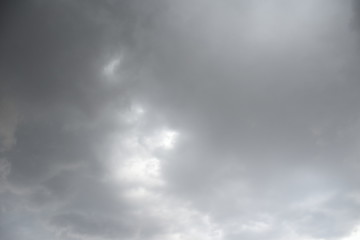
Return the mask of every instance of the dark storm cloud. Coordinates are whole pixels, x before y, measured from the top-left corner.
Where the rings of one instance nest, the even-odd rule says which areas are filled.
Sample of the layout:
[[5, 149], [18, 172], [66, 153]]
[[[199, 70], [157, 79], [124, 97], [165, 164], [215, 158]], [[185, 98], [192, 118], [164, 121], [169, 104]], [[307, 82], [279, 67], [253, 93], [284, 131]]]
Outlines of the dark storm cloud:
[[360, 2], [356, 0], [354, 0], [352, 1], [353, 7], [352, 5], [353, 11], [352, 26], [353, 26], [355, 30], [359, 30], [360, 18], [359, 20], [360, 6]]
[[[16, 13], [8, 19], [8, 25], [3, 34], [2, 43], [2, 91], [31, 104], [42, 105], [54, 105], [54, 103], [67, 101], [86, 104], [90, 97], [90, 88], [99, 86], [93, 76], [94, 72], [95, 57], [99, 54], [101, 46], [101, 28], [93, 23], [89, 23], [83, 12], [75, 9], [68, 4], [60, 3], [53, 5], [43, 1], [35, 2], [26, 2], [21, 5]], [[76, 95], [82, 96], [78, 99], [74, 99]]]
[[[1, 21], [0, 60], [0, 237], [6, 239], [115, 239], [122, 238], [145, 239], [272, 239], [342, 239], [357, 226], [360, 213], [358, 163], [359, 126], [358, 39], [358, 2], [329, 0], [281, 1], [176, 1], [39, 1], [8, 4]], [[174, 148], [165, 152], [151, 135], [166, 127], [175, 129], [179, 136]], [[119, 117], [127, 114], [129, 123], [120, 122]], [[117, 170], [125, 175], [114, 181]], [[108, 164], [113, 157], [116, 164]]]
[[16, 141], [15, 138], [15, 132], [17, 125], [18, 119], [18, 115], [13, 103], [5, 98], [1, 100], [0, 113], [0, 152], [3, 152], [10, 149], [14, 145]]
[[[99, 224], [109, 225], [110, 231], [122, 232], [122, 225], [132, 224], [124, 221], [107, 220], [109, 216], [99, 217], [98, 215], [114, 212], [121, 215], [116, 209], [126, 205], [116, 200], [115, 190], [105, 190], [108, 185], [100, 184], [103, 169], [99, 163], [97, 148], [101, 146], [106, 134], [112, 131], [114, 124], [112, 114], [114, 109], [123, 108], [127, 100], [123, 88], [127, 88], [124, 83], [109, 86], [104, 83], [101, 71], [108, 54], [120, 46], [126, 49], [131, 37], [126, 31], [130, 31], [135, 22], [130, 2], [124, 1], [116, 3], [107, 2], [59, 1], [55, 2], [41, 1], [26, 1], [21, 3], [10, 4], [2, 23], [0, 47], [1, 51], [1, 79], [0, 130], [2, 158], [1, 167], [1, 219], [2, 223], [1, 238], [11, 239], [8, 235], [18, 239], [25, 238], [22, 233], [16, 234], [17, 229], [28, 228], [35, 234], [28, 239], [36, 236], [38, 231], [50, 234], [49, 230], [40, 230], [46, 227], [46, 222], [59, 228], [66, 225], [74, 235], [88, 235], [96, 231], [98, 236], [108, 231], [106, 227], [102, 229], [96, 225], [90, 226], [92, 218], [99, 218]], [[93, 208], [94, 214], [88, 219], [78, 217], [73, 221], [65, 214], [76, 212], [81, 217]], [[127, 14], [122, 20], [114, 18], [114, 8]], [[94, 181], [83, 180], [88, 175], [93, 175]], [[43, 221], [39, 226], [30, 222]], [[11, 223], [11, 219], [18, 219], [22, 221]], [[6, 200], [9, 198], [24, 200], [18, 201]], [[106, 39], [111, 35], [115, 39]], [[29, 212], [26, 208], [35, 209]], [[123, 18], [122, 14], [115, 18]], [[9, 229], [8, 225], [16, 225]], [[64, 205], [63, 209], [55, 210]], [[114, 26], [113, 22], [119, 23]]]

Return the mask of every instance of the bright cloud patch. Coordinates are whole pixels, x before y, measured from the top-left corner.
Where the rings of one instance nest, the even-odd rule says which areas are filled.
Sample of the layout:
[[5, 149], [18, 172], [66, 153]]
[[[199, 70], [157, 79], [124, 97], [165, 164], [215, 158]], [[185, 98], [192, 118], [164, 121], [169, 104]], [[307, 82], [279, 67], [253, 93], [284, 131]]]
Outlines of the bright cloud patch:
[[150, 216], [159, 222], [163, 222], [166, 227], [164, 233], [157, 235], [156, 239], [189, 240], [195, 239], [208, 240], [219, 240], [223, 239], [222, 230], [207, 214], [201, 212], [195, 208], [189, 203], [183, 200], [177, 199], [162, 190], [167, 183], [162, 174], [162, 163], [165, 159], [166, 155], [160, 155], [164, 158], [157, 157], [157, 152], [162, 151], [171, 154], [171, 150], [176, 148], [176, 141], [180, 133], [168, 127], [160, 127], [148, 130], [143, 128], [150, 115], [145, 115], [146, 111], [140, 104], [134, 104], [125, 115], [124, 121], [132, 127], [124, 137], [122, 133], [112, 141], [112, 148], [110, 158], [109, 171], [112, 176], [112, 180], [121, 184], [130, 184], [122, 194], [125, 198], [140, 206], [136, 214]]
[[164, 128], [157, 131], [151, 136], [145, 138], [145, 142], [147, 146], [151, 149], [156, 149], [158, 148], [166, 150], [170, 150], [174, 148], [175, 146], [176, 140], [178, 136], [178, 132], [168, 129]]
[[105, 64], [102, 68], [102, 73], [104, 77], [107, 82], [116, 82], [116, 80], [119, 80], [119, 77], [117, 73], [122, 63], [122, 55], [120, 55], [113, 58]]
[[146, 111], [140, 104], [132, 104], [128, 111], [123, 114], [122, 118], [126, 124], [129, 124], [130, 129], [126, 135], [121, 134], [112, 142], [111, 157], [111, 170], [116, 176], [118, 178], [125, 181], [135, 182], [146, 185], [160, 185], [164, 183], [161, 174], [161, 163], [165, 159], [160, 159], [156, 156], [156, 152], [161, 151], [168, 151], [174, 148], [176, 144], [176, 140], [179, 134], [178, 132], [169, 128], [161, 127], [151, 130], [143, 129], [148, 119], [148, 115], [145, 115]]
[[360, 225], [355, 227], [354, 227], [352, 231], [349, 236], [346, 237], [341, 239], [342, 240], [356, 240], [360, 239]]

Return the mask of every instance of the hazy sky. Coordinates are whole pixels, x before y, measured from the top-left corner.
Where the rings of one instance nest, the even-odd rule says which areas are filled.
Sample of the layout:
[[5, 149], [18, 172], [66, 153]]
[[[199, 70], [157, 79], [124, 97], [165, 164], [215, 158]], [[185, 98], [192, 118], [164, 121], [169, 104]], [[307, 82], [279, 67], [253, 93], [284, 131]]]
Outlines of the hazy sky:
[[27, 0], [2, 2], [0, 16], [0, 240], [272, 240], [360, 240], [360, 3], [354, 0], [53, 0]]

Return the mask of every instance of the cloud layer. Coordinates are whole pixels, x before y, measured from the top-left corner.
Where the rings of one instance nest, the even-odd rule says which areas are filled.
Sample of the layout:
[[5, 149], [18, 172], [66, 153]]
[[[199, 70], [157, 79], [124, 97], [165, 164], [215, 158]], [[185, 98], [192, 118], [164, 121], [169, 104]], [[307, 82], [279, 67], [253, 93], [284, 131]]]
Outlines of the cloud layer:
[[135, 0], [115, 1], [62, 1], [53, 2], [34, 0], [4, 4], [1, 21], [0, 62], [0, 238], [6, 240], [38, 239], [79, 240], [145, 239], [196, 240], [268, 239], [319, 240], [323, 239], [346, 240], [357, 239], [360, 221], [359, 162], [359, 60], [359, 1], [320, 0], [190, 1]]

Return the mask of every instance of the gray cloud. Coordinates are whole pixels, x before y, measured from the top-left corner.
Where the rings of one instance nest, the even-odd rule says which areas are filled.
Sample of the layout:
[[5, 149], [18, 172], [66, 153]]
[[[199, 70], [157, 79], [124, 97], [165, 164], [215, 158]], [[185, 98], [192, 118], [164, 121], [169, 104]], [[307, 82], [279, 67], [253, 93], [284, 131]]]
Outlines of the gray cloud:
[[15, 132], [17, 125], [18, 120], [18, 116], [17, 112], [15, 108], [10, 101], [4, 99], [0, 102], [2, 103], [0, 107], [0, 136], [1, 142], [0, 147], [1, 145], [0, 152], [2, 152], [11, 149], [11, 148], [15, 143], [16, 142], [15, 137]]
[[328, 239], [345, 240], [358, 226], [360, 201], [359, 192], [358, 161], [359, 125], [357, 1], [320, 0], [290, 1], [185, 1], [63, 1], [53, 2], [36, 0], [8, 4], [1, 20], [0, 93], [0, 235], [1, 239], [84, 239], [224, 239]]

